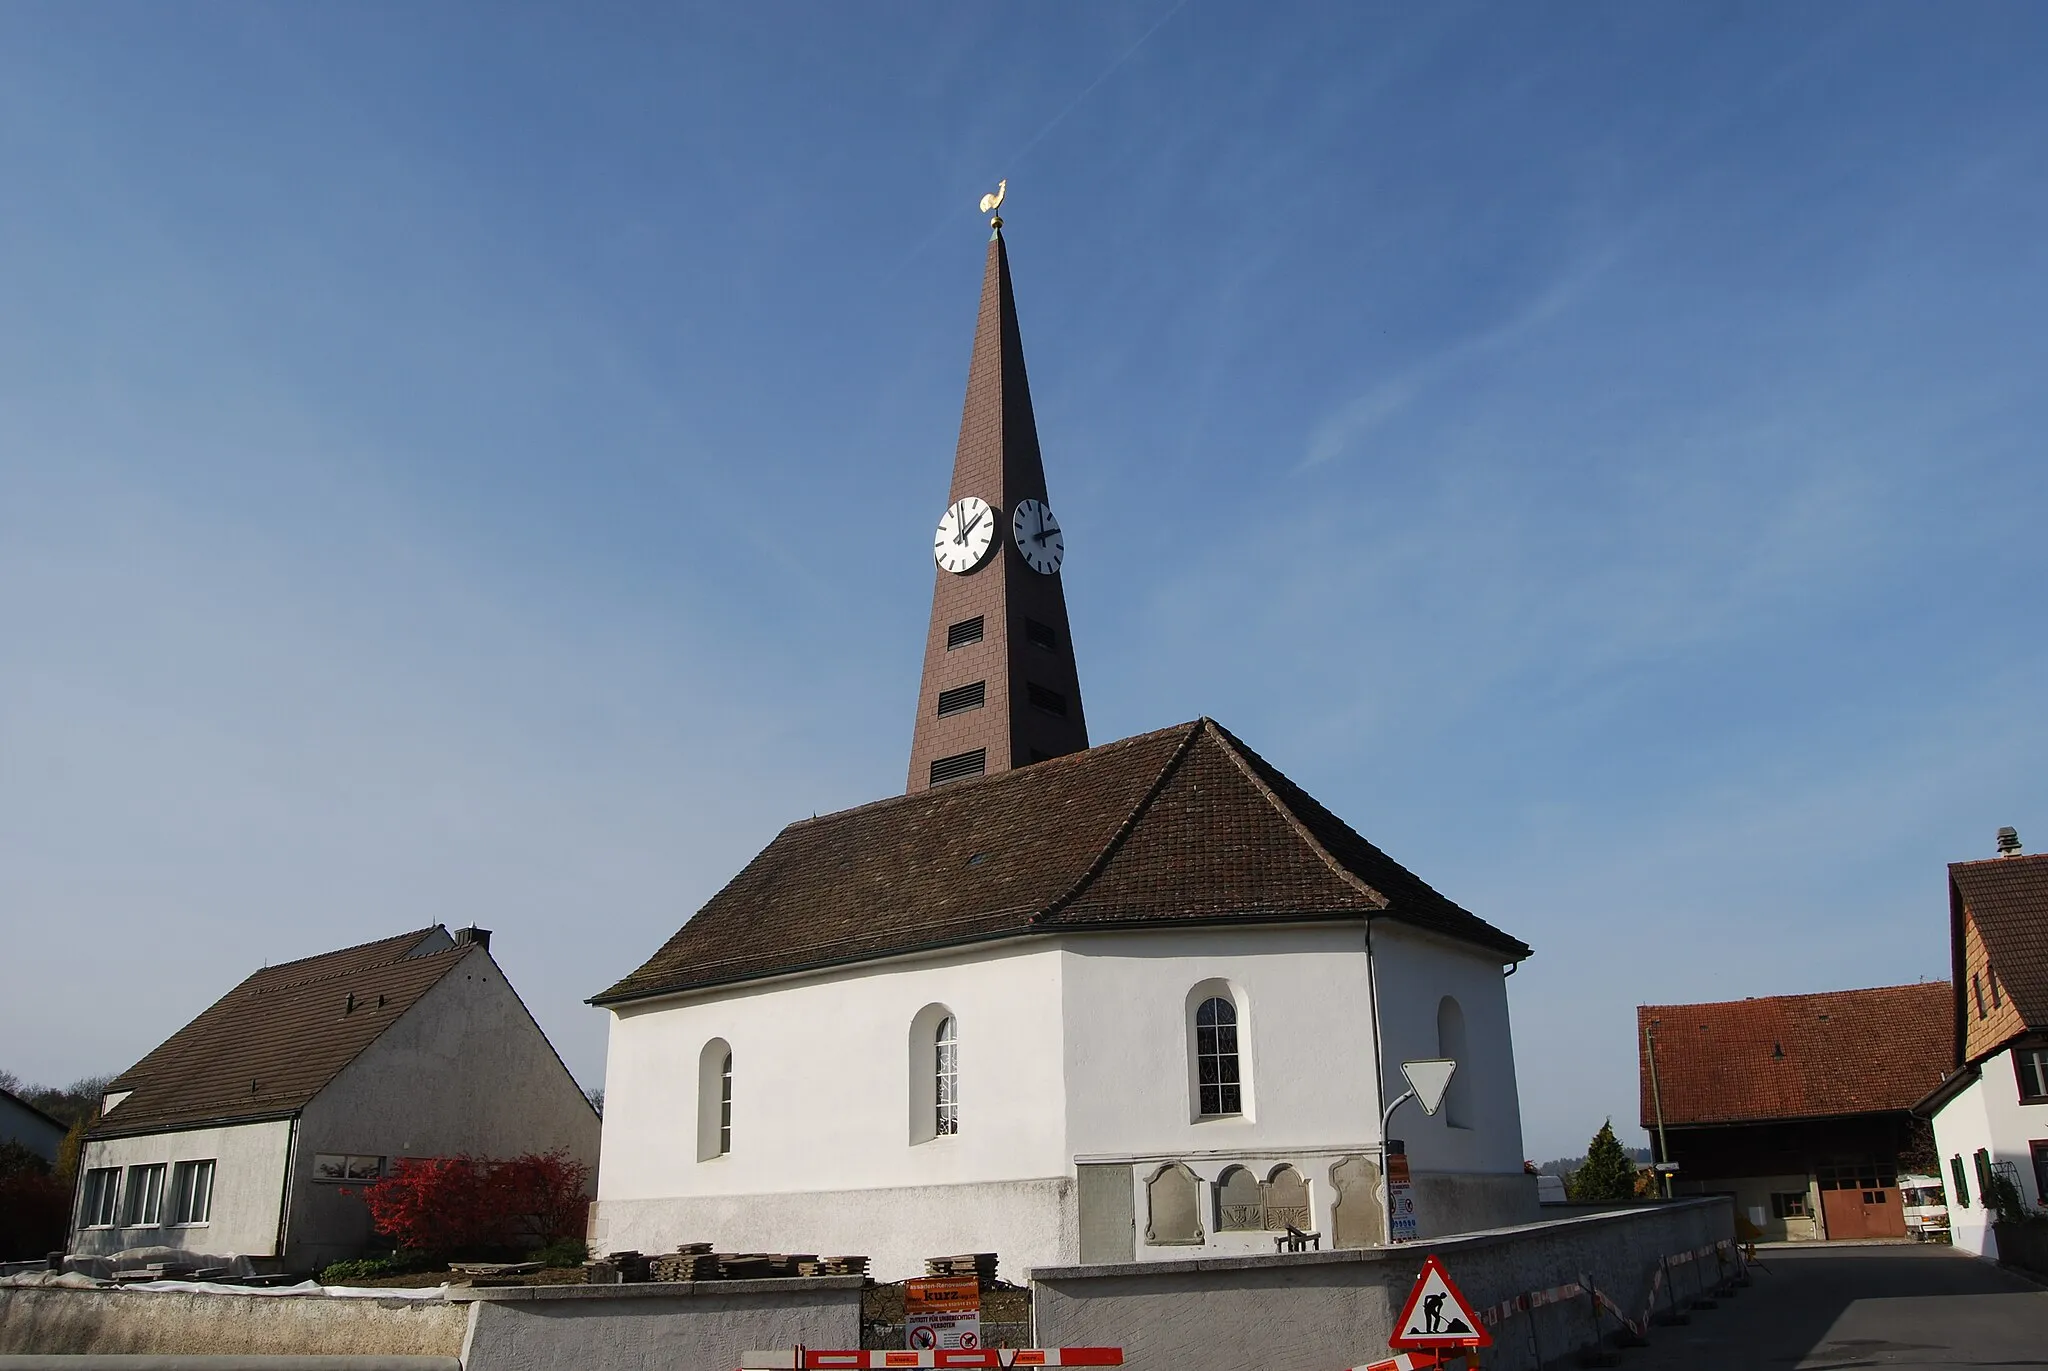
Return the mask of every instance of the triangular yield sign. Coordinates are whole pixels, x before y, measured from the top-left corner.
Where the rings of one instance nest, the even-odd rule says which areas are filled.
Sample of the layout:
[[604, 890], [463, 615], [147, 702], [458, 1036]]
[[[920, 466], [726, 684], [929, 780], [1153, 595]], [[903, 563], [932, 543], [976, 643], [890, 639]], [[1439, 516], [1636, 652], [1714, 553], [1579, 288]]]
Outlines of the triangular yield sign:
[[1426, 1115], [1434, 1116], [1438, 1112], [1457, 1064], [1455, 1060], [1445, 1058], [1416, 1060], [1402, 1063], [1402, 1071]]
[[1396, 1322], [1388, 1344], [1395, 1349], [1443, 1348], [1450, 1347], [1486, 1348], [1494, 1342], [1469, 1302], [1455, 1286], [1435, 1256], [1430, 1254]]

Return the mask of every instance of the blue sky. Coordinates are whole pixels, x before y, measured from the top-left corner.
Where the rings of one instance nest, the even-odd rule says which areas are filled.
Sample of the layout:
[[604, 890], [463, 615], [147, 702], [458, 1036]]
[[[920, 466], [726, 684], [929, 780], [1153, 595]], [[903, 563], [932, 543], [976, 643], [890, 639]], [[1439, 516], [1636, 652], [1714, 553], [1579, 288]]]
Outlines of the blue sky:
[[579, 1077], [601, 1079], [605, 1015], [580, 1003], [647, 955], [786, 821], [899, 791], [985, 238], [974, 201], [1009, 176], [1008, 231], [1089, 716], [1098, 742], [1210, 713], [1440, 889], [1538, 948], [1511, 984], [1529, 1155], [1575, 1152], [1605, 1115], [1634, 1128], [1633, 1005], [1910, 981], [1946, 974], [1944, 862], [1989, 855], [1998, 824], [2048, 844], [2044, 315], [2048, 313], [2048, 14], [2036, 6], [1243, 6], [1119, 6], [11, 6], [0, 23], [0, 1066], [46, 1081], [123, 1068], [252, 967], [430, 922], [476, 923]]

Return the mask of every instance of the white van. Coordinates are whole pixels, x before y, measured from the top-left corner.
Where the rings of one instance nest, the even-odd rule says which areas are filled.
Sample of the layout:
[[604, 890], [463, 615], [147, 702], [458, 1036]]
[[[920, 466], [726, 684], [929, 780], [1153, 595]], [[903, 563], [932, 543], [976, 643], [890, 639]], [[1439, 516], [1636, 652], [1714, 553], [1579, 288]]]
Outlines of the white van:
[[1908, 1235], [1919, 1241], [1949, 1241], [1949, 1217], [1942, 1182], [1934, 1176], [1901, 1174], [1897, 1177]]

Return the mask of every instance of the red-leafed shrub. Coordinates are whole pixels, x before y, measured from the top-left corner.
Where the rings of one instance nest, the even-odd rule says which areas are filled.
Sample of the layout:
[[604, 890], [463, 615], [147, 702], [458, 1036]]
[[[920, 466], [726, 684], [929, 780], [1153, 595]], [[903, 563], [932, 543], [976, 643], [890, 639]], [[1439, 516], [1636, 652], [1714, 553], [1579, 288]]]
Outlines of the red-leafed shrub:
[[444, 1255], [491, 1252], [519, 1252], [582, 1235], [589, 1203], [590, 1169], [560, 1150], [505, 1159], [457, 1158], [399, 1159], [392, 1175], [367, 1187], [362, 1193], [376, 1228], [401, 1248]]

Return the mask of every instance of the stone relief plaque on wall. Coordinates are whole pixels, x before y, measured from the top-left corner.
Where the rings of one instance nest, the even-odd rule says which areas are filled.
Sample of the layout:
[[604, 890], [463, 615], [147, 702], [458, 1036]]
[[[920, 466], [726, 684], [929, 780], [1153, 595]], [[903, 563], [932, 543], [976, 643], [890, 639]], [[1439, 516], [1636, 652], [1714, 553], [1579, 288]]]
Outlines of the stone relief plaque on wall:
[[1283, 1164], [1274, 1170], [1265, 1186], [1265, 1229], [1279, 1231], [1290, 1227], [1305, 1231], [1311, 1228], [1309, 1199], [1305, 1179], [1290, 1165]]
[[1160, 1168], [1147, 1183], [1147, 1243], [1153, 1245], [1200, 1245], [1205, 1241], [1200, 1218], [1200, 1180], [1182, 1163], [1172, 1163]]
[[1217, 1187], [1219, 1231], [1258, 1231], [1267, 1227], [1264, 1188], [1251, 1172], [1239, 1165], [1226, 1169]]
[[1334, 1246], [1338, 1248], [1361, 1248], [1378, 1244], [1386, 1238], [1385, 1220], [1379, 1194], [1381, 1175], [1379, 1166], [1368, 1158], [1355, 1156], [1342, 1159], [1331, 1168], [1330, 1178], [1336, 1196], [1333, 1210]]

